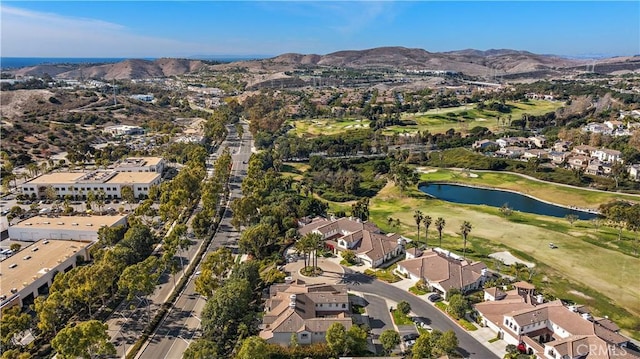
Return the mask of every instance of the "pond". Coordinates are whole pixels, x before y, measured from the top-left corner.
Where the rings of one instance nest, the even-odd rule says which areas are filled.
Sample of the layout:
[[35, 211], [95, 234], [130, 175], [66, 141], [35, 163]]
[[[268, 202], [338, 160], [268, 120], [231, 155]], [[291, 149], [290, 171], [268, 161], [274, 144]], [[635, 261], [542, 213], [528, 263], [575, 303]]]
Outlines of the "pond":
[[441, 200], [457, 203], [480, 205], [486, 205], [496, 207], [501, 207], [506, 203], [509, 207], [515, 211], [558, 217], [563, 218], [569, 214], [576, 214], [580, 220], [589, 220], [598, 216], [593, 213], [567, 208], [543, 202], [527, 196], [518, 193], [489, 189], [471, 187], [459, 185], [431, 183], [433, 184], [423, 184], [419, 186], [419, 190]]

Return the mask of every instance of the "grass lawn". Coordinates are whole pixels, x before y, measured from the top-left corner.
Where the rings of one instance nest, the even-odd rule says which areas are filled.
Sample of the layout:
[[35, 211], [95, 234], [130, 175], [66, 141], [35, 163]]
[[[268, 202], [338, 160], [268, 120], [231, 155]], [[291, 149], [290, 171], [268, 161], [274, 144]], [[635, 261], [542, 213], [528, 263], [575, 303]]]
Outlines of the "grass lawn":
[[[458, 230], [464, 220], [469, 221], [474, 227], [469, 235], [467, 252], [471, 258], [493, 263], [487, 256], [494, 251], [509, 250], [515, 255], [538, 264], [539, 282], [550, 294], [593, 306], [597, 315], [607, 315], [622, 327], [640, 337], [640, 288], [629, 283], [639, 283], [640, 261], [638, 257], [598, 242], [609, 239], [612, 233], [602, 228], [597, 233], [591, 225], [578, 222], [571, 227], [565, 219], [519, 213], [507, 218], [501, 216], [497, 208], [482, 206], [460, 205], [428, 198], [415, 189], [404, 195], [390, 183], [370, 201], [371, 218], [382, 229], [389, 232], [397, 232], [414, 239], [418, 236], [413, 215], [417, 208], [434, 220], [440, 216], [447, 222], [443, 231], [443, 247], [461, 253], [462, 240]], [[430, 246], [438, 244], [438, 234], [432, 223], [427, 239]], [[388, 217], [400, 219], [400, 227], [388, 225]], [[548, 242], [554, 242], [559, 248], [552, 250], [548, 248]], [[625, 239], [633, 238], [629, 232], [625, 232]], [[424, 229], [421, 229], [421, 238], [424, 243]]]
[[475, 104], [451, 108], [435, 109], [425, 112], [417, 114], [411, 114], [407, 113], [403, 114], [402, 119], [415, 121], [418, 125], [402, 126], [393, 126], [386, 128], [383, 132], [384, 134], [403, 133], [413, 133], [427, 130], [432, 133], [443, 133], [452, 128], [457, 131], [465, 132], [477, 126], [487, 127], [493, 132], [502, 132], [502, 125], [497, 122], [498, 115], [505, 120], [510, 115], [513, 120], [520, 120], [524, 113], [532, 115], [540, 115], [554, 111], [564, 105], [564, 102], [536, 101], [531, 100], [526, 102], [507, 102], [506, 104], [512, 106], [511, 113], [502, 113], [488, 109], [482, 110], [478, 110]]
[[423, 290], [420, 289], [415, 286], [413, 286], [409, 288], [409, 292], [410, 292], [416, 295], [423, 295], [427, 294], [427, 291]]
[[392, 316], [394, 321], [396, 325], [409, 325], [413, 324], [413, 323], [409, 317], [398, 310], [394, 309], [392, 312]]
[[421, 174], [421, 181], [440, 182], [453, 182], [481, 186], [491, 188], [513, 190], [526, 194], [545, 201], [567, 206], [575, 206], [581, 208], [597, 209], [599, 205], [605, 203], [615, 200], [626, 200], [640, 202], [640, 195], [635, 195], [596, 191], [591, 191], [574, 187], [570, 187], [533, 180], [514, 174], [502, 172], [498, 172], [470, 171], [478, 177], [468, 177], [458, 170], [446, 169], [425, 169], [426, 173]]
[[351, 130], [369, 128], [369, 119], [364, 119], [346, 118], [342, 119], [330, 118], [325, 118], [323, 119], [308, 119], [291, 121], [292, 126], [294, 126], [293, 132], [298, 136], [309, 135], [314, 136], [335, 134]]
[[402, 279], [396, 275], [392, 272], [392, 269], [381, 269], [377, 270], [367, 269], [364, 271], [364, 275], [365, 274], [376, 277], [377, 279], [390, 283], [398, 282]]

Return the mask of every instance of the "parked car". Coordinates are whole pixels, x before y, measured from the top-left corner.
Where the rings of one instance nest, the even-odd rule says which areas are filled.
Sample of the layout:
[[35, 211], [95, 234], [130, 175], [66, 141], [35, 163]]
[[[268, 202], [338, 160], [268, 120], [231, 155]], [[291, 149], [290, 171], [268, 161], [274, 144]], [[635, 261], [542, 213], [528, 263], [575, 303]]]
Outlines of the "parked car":
[[442, 300], [442, 298], [439, 294], [435, 293], [428, 296], [428, 300], [431, 302], [437, 302]]
[[417, 340], [419, 338], [419, 334], [417, 333], [410, 333], [402, 336], [402, 338], [403, 342], [407, 343], [408, 342]]
[[556, 245], [553, 243], [549, 243], [549, 248], [554, 249], [558, 248], [557, 245]]

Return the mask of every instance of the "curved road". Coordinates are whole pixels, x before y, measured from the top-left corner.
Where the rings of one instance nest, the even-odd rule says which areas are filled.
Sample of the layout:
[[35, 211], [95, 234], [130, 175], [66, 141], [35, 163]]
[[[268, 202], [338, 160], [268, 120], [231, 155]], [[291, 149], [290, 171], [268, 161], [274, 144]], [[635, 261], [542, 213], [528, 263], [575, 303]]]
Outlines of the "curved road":
[[[471, 336], [463, 329], [453, 322], [443, 313], [438, 309], [413, 295], [388, 284], [347, 268], [345, 268], [345, 279], [348, 284], [348, 288], [354, 291], [377, 295], [397, 302], [406, 301], [411, 305], [411, 311], [418, 316], [426, 318], [430, 320], [427, 324], [434, 328], [442, 331], [453, 330], [456, 334], [459, 341], [458, 352], [465, 358], [472, 358], [485, 359], [498, 358], [495, 354], [488, 349]], [[352, 284], [356, 281], [356, 285]]]

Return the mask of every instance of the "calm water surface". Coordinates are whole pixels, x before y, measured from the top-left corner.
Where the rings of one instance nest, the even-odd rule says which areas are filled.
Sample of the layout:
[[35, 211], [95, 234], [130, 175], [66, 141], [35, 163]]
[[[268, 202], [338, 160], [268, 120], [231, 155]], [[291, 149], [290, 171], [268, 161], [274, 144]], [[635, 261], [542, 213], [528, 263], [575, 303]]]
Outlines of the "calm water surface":
[[424, 184], [419, 187], [419, 190], [441, 200], [457, 203], [479, 205], [486, 205], [496, 207], [500, 207], [507, 203], [509, 207], [516, 211], [552, 216], [562, 218], [569, 214], [575, 214], [582, 220], [588, 220], [596, 217], [596, 214], [571, 209], [546, 203], [517, 193], [507, 192], [496, 190], [470, 187], [458, 185], [446, 184]]

